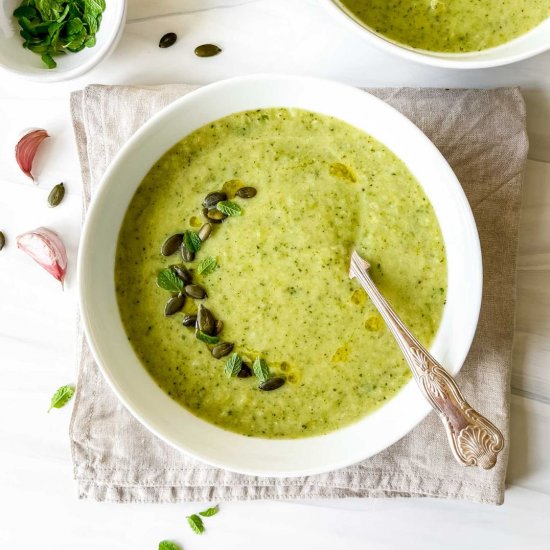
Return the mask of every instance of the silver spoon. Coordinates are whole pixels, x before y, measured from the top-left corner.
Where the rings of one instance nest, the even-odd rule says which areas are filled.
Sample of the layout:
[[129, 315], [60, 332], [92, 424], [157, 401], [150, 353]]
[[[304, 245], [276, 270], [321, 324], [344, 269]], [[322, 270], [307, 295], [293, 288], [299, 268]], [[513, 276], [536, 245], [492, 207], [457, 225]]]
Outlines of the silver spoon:
[[349, 274], [350, 278], [356, 278], [377, 308], [396, 340], [407, 362], [422, 393], [437, 413], [445, 427], [451, 449], [457, 461], [466, 466], [478, 466], [485, 469], [491, 469], [496, 463], [498, 454], [504, 446], [503, 434], [488, 420], [475, 411], [465, 400], [453, 378], [414, 337], [379, 291], [369, 275], [370, 264], [355, 251], [352, 254]]

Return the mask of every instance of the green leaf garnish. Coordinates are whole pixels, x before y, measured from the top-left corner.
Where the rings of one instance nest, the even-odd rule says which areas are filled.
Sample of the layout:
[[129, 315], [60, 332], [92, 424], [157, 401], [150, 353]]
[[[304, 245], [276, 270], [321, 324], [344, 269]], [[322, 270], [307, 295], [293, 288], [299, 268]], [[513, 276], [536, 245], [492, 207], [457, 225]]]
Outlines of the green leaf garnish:
[[195, 253], [200, 250], [202, 243], [201, 239], [196, 232], [190, 230], [184, 231], [184, 244], [187, 249], [192, 252]]
[[207, 257], [200, 262], [197, 267], [197, 273], [203, 275], [207, 275], [215, 271], [218, 266], [216, 259], [212, 257]]
[[20, 6], [14, 10], [13, 15], [18, 21], [21, 30], [20, 34], [23, 39], [22, 46], [39, 55], [48, 69], [56, 68], [55, 56], [64, 54], [68, 51], [75, 52], [95, 45], [95, 35], [98, 30], [105, 7], [105, 0], [23, 0]]
[[202, 519], [198, 515], [194, 514], [192, 515], [187, 517], [188, 522], [193, 531], [197, 534], [202, 534], [204, 531], [204, 527]]
[[70, 400], [74, 393], [74, 387], [70, 385], [66, 385], [59, 388], [54, 394], [51, 399], [51, 403], [48, 412], [53, 408], [61, 408]]
[[196, 338], [208, 344], [216, 344], [219, 342], [219, 338], [216, 336], [211, 336], [197, 329], [195, 333]]
[[240, 371], [242, 367], [242, 359], [237, 353], [233, 353], [229, 358], [226, 363], [224, 369], [225, 375], [229, 378], [237, 376]]
[[242, 214], [242, 210], [240, 206], [236, 203], [232, 201], [221, 201], [216, 204], [216, 208], [220, 211], [228, 216], [239, 216]]
[[48, 69], [52, 69], [56, 67], [57, 65], [56, 61], [53, 58], [49, 53], [43, 53], [41, 56], [42, 62], [46, 65]]
[[159, 543], [159, 547], [158, 550], [181, 550], [181, 547], [172, 541], [164, 540]]
[[200, 515], [204, 517], [210, 517], [215, 515], [219, 512], [219, 508], [217, 504], [216, 506], [212, 507], [209, 508], [201, 512], [199, 512]]
[[184, 284], [183, 280], [179, 278], [177, 274], [170, 268], [165, 268], [158, 273], [157, 278], [157, 285], [161, 288], [170, 292], [180, 292], [183, 290]]
[[257, 357], [253, 364], [253, 371], [255, 375], [261, 382], [265, 382], [270, 378], [270, 374], [268, 366], [265, 360], [261, 357]]

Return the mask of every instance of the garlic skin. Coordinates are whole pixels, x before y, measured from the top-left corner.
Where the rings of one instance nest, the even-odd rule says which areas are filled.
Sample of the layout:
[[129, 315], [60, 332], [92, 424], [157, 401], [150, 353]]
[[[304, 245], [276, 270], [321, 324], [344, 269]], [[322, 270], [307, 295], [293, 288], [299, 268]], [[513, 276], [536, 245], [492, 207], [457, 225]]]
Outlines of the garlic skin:
[[34, 158], [39, 147], [43, 140], [49, 137], [47, 131], [43, 129], [37, 129], [28, 132], [20, 139], [15, 148], [15, 154], [16, 160], [23, 173], [34, 181], [34, 178], [31, 172]]
[[63, 285], [67, 269], [67, 256], [65, 247], [59, 236], [55, 232], [43, 227], [31, 231], [20, 235], [16, 239], [17, 247], [26, 253], [56, 279]]

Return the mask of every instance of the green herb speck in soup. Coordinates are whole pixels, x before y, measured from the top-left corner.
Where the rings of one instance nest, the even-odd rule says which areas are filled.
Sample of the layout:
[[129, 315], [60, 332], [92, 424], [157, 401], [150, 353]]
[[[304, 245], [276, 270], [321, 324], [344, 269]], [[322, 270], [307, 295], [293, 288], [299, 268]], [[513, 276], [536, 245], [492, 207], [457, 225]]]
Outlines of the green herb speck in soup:
[[373, 137], [335, 118], [301, 110], [279, 108], [236, 113], [202, 127], [185, 137], [156, 162], [139, 186], [125, 215], [118, 241], [115, 274], [119, 310], [128, 338], [146, 369], [165, 392], [197, 416], [220, 427], [249, 436], [272, 438], [296, 438], [325, 434], [357, 421], [392, 398], [410, 378], [409, 370], [395, 342], [375, 308], [356, 281], [348, 278], [350, 255], [354, 248], [371, 262], [373, 279], [404, 321], [424, 345], [429, 346], [439, 326], [446, 298], [447, 269], [443, 238], [431, 204], [404, 163]]
[[376, 32], [396, 42], [419, 49], [440, 52], [454, 53], [478, 51], [498, 46], [514, 39], [530, 31], [550, 16], [550, 0], [346, 0], [340, 0], [341, 4], [360, 21]]

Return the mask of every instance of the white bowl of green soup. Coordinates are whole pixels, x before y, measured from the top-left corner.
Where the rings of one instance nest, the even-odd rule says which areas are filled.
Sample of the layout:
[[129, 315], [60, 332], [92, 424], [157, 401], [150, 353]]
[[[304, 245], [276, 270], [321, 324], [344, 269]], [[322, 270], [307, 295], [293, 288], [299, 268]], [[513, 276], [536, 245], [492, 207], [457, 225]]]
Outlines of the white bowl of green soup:
[[120, 151], [106, 173], [87, 216], [79, 255], [78, 272], [81, 312], [88, 341], [101, 370], [122, 402], [148, 429], [173, 446], [205, 462], [237, 472], [263, 476], [293, 476], [325, 472], [360, 461], [384, 449], [409, 432], [429, 411], [380, 315], [355, 281], [348, 279], [349, 256], [355, 248], [371, 262], [373, 279], [414, 333], [453, 374], [461, 368], [475, 332], [481, 299], [482, 273], [479, 242], [474, 219], [458, 180], [437, 149], [418, 128], [394, 109], [366, 92], [334, 82], [304, 78], [266, 75], [237, 78], [206, 86], [172, 103], [143, 126]]
[[452, 68], [483, 68], [508, 64], [528, 58], [550, 49], [550, 0], [396, 0], [389, 2], [385, 0], [323, 0], [333, 14], [376, 46], [411, 60], [437, 66]]

